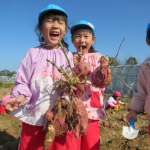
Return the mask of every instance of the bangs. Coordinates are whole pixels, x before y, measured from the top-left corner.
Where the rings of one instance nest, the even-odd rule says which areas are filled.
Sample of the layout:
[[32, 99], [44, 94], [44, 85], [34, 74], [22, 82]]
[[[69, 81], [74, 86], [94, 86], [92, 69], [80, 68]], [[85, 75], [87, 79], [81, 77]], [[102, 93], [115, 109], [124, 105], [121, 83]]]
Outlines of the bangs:
[[51, 10], [53, 11], [49, 11], [49, 12], [45, 14], [48, 19], [51, 18], [52, 20], [56, 20], [60, 21], [60, 20], [65, 22], [66, 25], [67, 23], [67, 18], [65, 14], [63, 12], [59, 11]]
[[92, 33], [93, 37], [94, 36], [93, 31], [90, 27], [82, 25], [83, 26], [79, 26], [75, 27], [75, 28], [72, 33], [72, 36], [75, 32], [79, 31], [77, 32], [87, 32]]

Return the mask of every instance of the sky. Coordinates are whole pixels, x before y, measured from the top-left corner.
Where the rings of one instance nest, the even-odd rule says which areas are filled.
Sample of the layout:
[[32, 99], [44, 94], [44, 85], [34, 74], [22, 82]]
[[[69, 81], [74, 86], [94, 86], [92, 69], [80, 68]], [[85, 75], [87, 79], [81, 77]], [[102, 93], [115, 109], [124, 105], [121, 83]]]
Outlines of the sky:
[[[96, 39], [93, 45], [96, 51], [97, 51], [103, 55], [106, 55], [110, 57], [115, 57], [118, 51], [118, 49], [123, 39], [125, 39], [120, 49], [117, 59], [123, 62], [130, 57], [135, 57], [141, 64], [146, 58], [150, 57], [150, 47], [146, 43], [146, 30], [147, 26], [150, 21], [150, 0], [74, 0], [76, 1], [70, 0], [17, 0], [0, 0], [0, 65], [0, 71], [7, 69], [12, 72], [13, 71], [17, 71], [20, 63], [28, 49], [35, 47], [39, 45], [37, 36], [34, 31], [35, 27], [38, 22], [38, 18], [39, 12], [50, 4], [54, 4], [58, 5], [64, 9], [67, 13], [69, 18], [68, 23], [69, 27], [71, 27], [75, 24], [81, 20], [85, 20], [91, 22], [95, 26], [96, 32]], [[76, 50], [73, 45], [71, 41], [71, 35], [69, 29], [66, 35], [67, 42], [69, 45], [69, 51], [76, 52]]]

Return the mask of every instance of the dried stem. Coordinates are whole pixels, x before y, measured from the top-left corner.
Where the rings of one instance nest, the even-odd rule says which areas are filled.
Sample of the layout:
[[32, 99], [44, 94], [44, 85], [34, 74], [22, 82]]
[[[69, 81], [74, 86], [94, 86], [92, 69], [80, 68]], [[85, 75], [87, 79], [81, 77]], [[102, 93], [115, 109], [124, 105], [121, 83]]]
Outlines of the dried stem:
[[116, 56], [113, 60], [109, 65], [112, 65], [115, 61], [119, 53], [121, 46], [125, 39], [126, 38], [124, 38], [121, 43], [120, 45]]
[[116, 75], [112, 73], [110, 73], [117, 77], [121, 80], [122, 80], [123, 83], [128, 87], [135, 92], [134, 90], [123, 81], [123, 79], [122, 79]]

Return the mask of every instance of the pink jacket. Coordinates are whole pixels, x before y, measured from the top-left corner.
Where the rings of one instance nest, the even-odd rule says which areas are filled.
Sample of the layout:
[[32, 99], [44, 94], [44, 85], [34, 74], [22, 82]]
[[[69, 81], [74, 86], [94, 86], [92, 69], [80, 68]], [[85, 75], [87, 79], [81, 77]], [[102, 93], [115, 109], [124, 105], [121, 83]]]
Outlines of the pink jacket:
[[120, 104], [121, 102], [121, 106], [122, 105], [126, 104], [120, 101], [122, 100], [115, 100], [112, 96], [110, 97], [109, 97], [105, 103], [105, 108], [107, 108], [109, 106], [113, 106], [117, 104]]
[[4, 106], [5, 101], [11, 98], [11, 95], [6, 95], [8, 96], [3, 97], [1, 101], [1, 102]]
[[142, 111], [144, 107], [144, 109], [147, 115], [147, 118], [150, 125], [150, 58], [149, 58], [145, 60], [142, 64], [139, 72], [137, 84], [137, 88], [138, 92], [132, 97], [130, 108], [131, 108], [137, 111], [138, 112]]
[[77, 95], [79, 95], [82, 100], [87, 112], [88, 112], [88, 118], [91, 119], [96, 120], [105, 119], [106, 115], [104, 108], [104, 101], [103, 103], [104, 97], [104, 92], [105, 88], [102, 89], [97, 86], [93, 83], [93, 78], [94, 72], [101, 64], [99, 63], [100, 57], [101, 59], [102, 54], [98, 53], [87, 53], [82, 56], [82, 60], [89, 63], [91, 67], [91, 72], [88, 76], [87, 78], [87, 82], [91, 84], [90, 86], [88, 85], [84, 85], [84, 87], [85, 91], [83, 95], [80, 91], [77, 91]]
[[[113, 106], [118, 102], [111, 96], [112, 97], [109, 97], [105, 103], [105, 107], [106, 109], [108, 105]], [[119, 103], [121, 102], [120, 100]]]

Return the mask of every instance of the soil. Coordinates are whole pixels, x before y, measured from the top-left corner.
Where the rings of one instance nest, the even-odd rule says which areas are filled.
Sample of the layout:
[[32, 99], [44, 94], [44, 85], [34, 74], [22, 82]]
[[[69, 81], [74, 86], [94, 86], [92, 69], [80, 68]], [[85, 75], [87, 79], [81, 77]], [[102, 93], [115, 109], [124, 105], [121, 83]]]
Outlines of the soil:
[[[123, 126], [128, 126], [129, 123], [127, 121], [125, 117], [129, 111], [130, 99], [124, 99], [126, 98], [120, 100], [127, 103], [127, 107], [123, 107], [119, 110], [106, 110], [107, 116], [105, 120], [100, 120], [100, 129], [101, 141], [101, 145], [100, 149], [103, 150], [150, 150], [149, 142], [148, 123], [147, 118], [145, 113], [137, 114], [138, 122], [135, 123], [135, 127], [139, 129], [139, 133], [137, 138], [132, 140], [127, 139], [122, 136], [122, 132]], [[12, 115], [7, 113], [8, 114], [0, 114], [0, 150], [17, 150], [21, 129], [21, 122], [16, 118]], [[0, 99], [5, 96], [11, 93], [11, 88], [0, 88]], [[108, 124], [110, 126], [108, 127], [104, 127], [104, 122]], [[113, 126], [114, 121], [115, 122], [119, 123], [114, 127]], [[121, 116], [122, 118], [121, 120], [120, 118]]]

